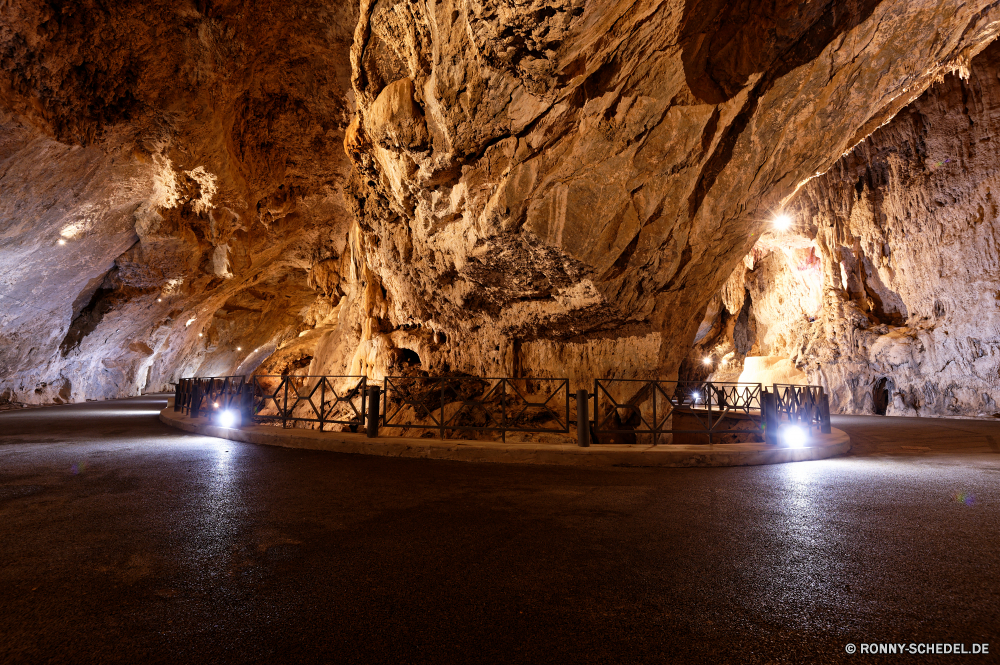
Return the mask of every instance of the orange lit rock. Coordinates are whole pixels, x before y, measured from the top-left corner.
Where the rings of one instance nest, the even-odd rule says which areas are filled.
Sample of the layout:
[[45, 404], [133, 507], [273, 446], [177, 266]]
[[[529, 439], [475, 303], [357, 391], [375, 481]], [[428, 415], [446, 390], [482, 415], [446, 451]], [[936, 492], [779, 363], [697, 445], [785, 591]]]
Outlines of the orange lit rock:
[[[426, 339], [423, 369], [490, 375], [518, 374], [672, 376], [686, 355], [709, 302], [785, 200], [944, 74], [962, 66], [997, 35], [990, 3], [900, 2], [883, 1], [783, 3], [766, 7], [695, 1], [642, 4], [610, 2], [433, 3], [410, 1], [363, 4], [352, 50], [353, 82], [361, 131], [351, 135], [349, 152], [355, 171], [349, 190], [358, 222], [362, 259], [385, 294], [385, 316], [372, 316], [364, 299], [345, 302], [383, 333], [419, 321]], [[384, 120], [387, 106], [425, 122], [429, 142], [371, 136], [374, 127], [397, 126]], [[393, 345], [365, 341], [364, 357], [394, 353]], [[430, 343], [430, 331], [443, 332], [446, 343]]]
[[[820, 0], [804, 3], [730, 3], [702, 0], [631, 3], [574, 0], [325, 3], [316, 2], [76, 3], [12, 0], [0, 6], [0, 216], [0, 297], [0, 392], [22, 401], [121, 395], [162, 388], [180, 376], [259, 372], [364, 373], [374, 378], [399, 371], [564, 375], [579, 383], [596, 376], [674, 375], [698, 335], [704, 343], [730, 331], [746, 356], [759, 341], [789, 349], [793, 338], [744, 311], [746, 282], [733, 283], [709, 306], [784, 202], [942, 76], [962, 68], [996, 36], [998, 11], [988, 0]], [[786, 278], [765, 263], [776, 252], [810, 271], [825, 270], [825, 253], [806, 234], [803, 246], [760, 250], [743, 269]], [[850, 327], [858, 314], [845, 305], [837, 320]], [[731, 324], [705, 314], [733, 308]], [[797, 297], [803, 308], [816, 299], [811, 291]], [[855, 234], [868, 257], [870, 235]]]
[[1000, 364], [1000, 262], [994, 239], [1000, 235], [997, 196], [1000, 191], [1000, 166], [993, 146], [1000, 131], [1000, 49], [995, 44], [974, 59], [967, 78], [947, 76], [841, 160], [829, 172], [805, 185], [788, 207], [797, 221], [793, 233], [768, 235], [758, 245], [756, 267], [750, 272], [741, 267], [730, 279], [725, 292], [746, 290], [757, 333], [755, 353], [783, 356], [808, 373], [810, 380], [828, 387], [834, 408], [847, 413], [873, 413], [882, 394], [888, 415], [992, 415], [998, 412]]

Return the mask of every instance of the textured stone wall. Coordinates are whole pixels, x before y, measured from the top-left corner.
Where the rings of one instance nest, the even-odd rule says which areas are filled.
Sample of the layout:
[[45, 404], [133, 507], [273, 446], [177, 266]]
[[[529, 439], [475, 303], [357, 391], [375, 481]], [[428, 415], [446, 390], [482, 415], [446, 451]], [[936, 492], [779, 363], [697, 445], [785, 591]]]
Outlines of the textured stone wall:
[[[974, 60], [966, 78], [956, 75], [944, 78], [820, 177], [806, 184], [786, 209], [796, 222], [788, 233], [769, 233], [746, 260], [727, 285], [729, 315], [747, 305], [753, 320], [755, 336], [753, 354], [788, 357], [813, 380], [828, 387], [840, 412], [870, 413], [884, 409], [890, 415], [994, 415], [1000, 395], [1000, 205], [1000, 158], [996, 144], [1000, 137], [1000, 45], [994, 44]], [[722, 357], [736, 346], [722, 334], [702, 348]], [[731, 373], [741, 358], [734, 352]]]
[[349, 51], [358, 9], [318, 2], [178, 3], [16, 2], [0, 3], [0, 401], [40, 402], [116, 396], [163, 388], [177, 376], [242, 372], [268, 360], [270, 370], [308, 364], [312, 349], [303, 343], [314, 328], [328, 325], [341, 293], [338, 272], [346, 254], [352, 221], [341, 193], [349, 168], [341, 143], [352, 112]]
[[[999, 10], [989, 0], [837, 0], [765, 3], [682, 0], [630, 3], [572, 0], [485, 3], [469, 0], [338, 3], [221, 1], [108, 3], [7, 0], [0, 13], [0, 401], [81, 400], [162, 388], [178, 376], [256, 372], [364, 373], [374, 378], [397, 372], [569, 375], [576, 382], [598, 375], [676, 374], [695, 339], [718, 339], [729, 302], [715, 296], [765, 228], [772, 211], [943, 75], [961, 69], [997, 35]], [[766, 327], [762, 294], [755, 313], [732, 316], [734, 339], [744, 346], [782, 333]]]
[[379, 299], [359, 305], [367, 321], [354, 367], [386, 367], [379, 359], [401, 345], [417, 351], [423, 369], [502, 375], [525, 373], [569, 375], [670, 376], [677, 371], [694, 338], [707, 303], [753, 244], [769, 216], [804, 181], [827, 167], [938, 77], [962, 65], [995, 36], [991, 5], [942, 2], [824, 2], [757, 5], [689, 0], [640, 3], [548, 1], [490, 3], [401, 1], [363, 2], [351, 57], [358, 111], [345, 142], [356, 172], [350, 186], [366, 264], [379, 285]]

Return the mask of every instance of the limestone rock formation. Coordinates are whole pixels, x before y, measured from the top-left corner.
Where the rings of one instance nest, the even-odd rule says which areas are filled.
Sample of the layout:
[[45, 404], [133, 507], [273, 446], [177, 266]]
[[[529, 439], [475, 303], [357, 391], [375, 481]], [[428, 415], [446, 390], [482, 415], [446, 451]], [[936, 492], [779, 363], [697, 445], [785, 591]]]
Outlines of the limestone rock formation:
[[299, 347], [273, 356], [277, 347], [298, 340], [299, 333], [324, 325], [340, 297], [337, 276], [352, 224], [341, 193], [349, 168], [341, 146], [351, 115], [349, 49], [358, 11], [353, 5], [313, 2], [205, 3], [12, 2], [0, 6], [0, 401], [39, 402], [120, 396], [163, 387], [179, 376], [232, 373], [252, 369], [270, 357], [271, 368], [310, 362]]
[[[376, 379], [395, 372], [570, 376], [574, 388], [595, 376], [675, 375], [697, 336], [703, 344], [724, 334], [721, 311], [741, 303], [725, 325], [743, 356], [770, 334], [762, 300], [745, 308], [745, 283], [717, 294], [754, 245], [775, 209], [944, 75], [961, 70], [998, 35], [1000, 11], [990, 0], [815, 0], [811, 2], [739, 3], [718, 0], [592, 1], [364, 0], [355, 2], [202, 0], [128, 3], [7, 0], [0, 10], [0, 400], [36, 402], [114, 396], [163, 387], [180, 376], [259, 372], [365, 374]], [[807, 235], [800, 246], [773, 245], [814, 269], [823, 262]], [[844, 307], [842, 325], [866, 314]]]
[[[1000, 411], [1000, 256], [996, 244], [1000, 233], [1000, 160], [995, 144], [1000, 136], [1000, 44], [992, 45], [975, 59], [965, 77], [953, 75], [936, 85], [842, 159], [829, 172], [807, 183], [786, 208], [796, 221], [791, 231], [765, 234], [728, 282], [725, 291], [738, 294], [726, 303], [728, 319], [745, 307], [753, 320], [756, 335], [752, 348], [741, 355], [774, 355], [790, 359], [815, 382], [826, 385], [839, 412], [899, 415], [992, 415]], [[702, 345], [719, 356], [734, 355], [728, 377], [739, 367], [740, 357], [730, 336], [722, 334]]]
[[943, 73], [959, 68], [996, 36], [990, 3], [904, 2], [812, 2], [761, 6], [714, 2], [444, 2], [405, 1], [363, 2], [351, 54], [358, 113], [345, 145], [356, 170], [351, 189], [365, 263], [381, 289], [379, 303], [358, 304], [370, 321], [360, 339], [367, 363], [402, 346], [417, 352], [424, 370], [494, 375], [567, 375], [576, 383], [593, 376], [671, 376], [684, 358], [710, 298], [756, 240], [768, 217], [801, 183], [830, 165]]

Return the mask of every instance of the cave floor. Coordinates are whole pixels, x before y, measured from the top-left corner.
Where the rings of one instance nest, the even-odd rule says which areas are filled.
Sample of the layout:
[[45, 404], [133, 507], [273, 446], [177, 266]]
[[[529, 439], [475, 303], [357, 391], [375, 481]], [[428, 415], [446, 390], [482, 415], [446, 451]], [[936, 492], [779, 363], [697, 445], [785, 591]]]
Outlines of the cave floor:
[[[715, 468], [589, 468], [482, 464], [361, 456], [260, 446], [177, 432], [156, 419], [164, 398], [145, 398], [0, 412], [0, 662], [749, 662], [843, 662], [847, 643], [990, 643], [991, 655], [962, 658], [984, 662], [1000, 653], [1000, 552], [995, 546], [1000, 527], [1000, 422], [837, 416], [834, 425], [850, 433], [856, 449], [844, 458], [770, 466]], [[867, 662], [899, 662], [900, 656], [857, 656]], [[947, 656], [921, 656], [921, 662], [947, 662]]]

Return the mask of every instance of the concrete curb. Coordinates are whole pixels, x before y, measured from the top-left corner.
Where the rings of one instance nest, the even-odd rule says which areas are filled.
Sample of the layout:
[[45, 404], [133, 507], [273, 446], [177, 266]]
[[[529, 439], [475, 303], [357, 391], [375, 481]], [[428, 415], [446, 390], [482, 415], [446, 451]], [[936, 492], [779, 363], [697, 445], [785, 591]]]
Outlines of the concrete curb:
[[799, 449], [781, 448], [754, 443], [732, 444], [650, 446], [626, 445], [580, 447], [573, 445], [512, 443], [391, 437], [368, 438], [363, 434], [280, 428], [256, 425], [233, 429], [212, 425], [204, 418], [192, 419], [176, 411], [170, 406], [160, 412], [160, 420], [170, 426], [189, 432], [249, 443], [354, 454], [477, 462], [561, 465], [604, 467], [615, 466], [640, 467], [707, 467], [759, 465], [823, 459], [847, 453], [851, 448], [850, 437], [844, 432], [835, 428], [830, 435], [817, 435], [813, 446]]

